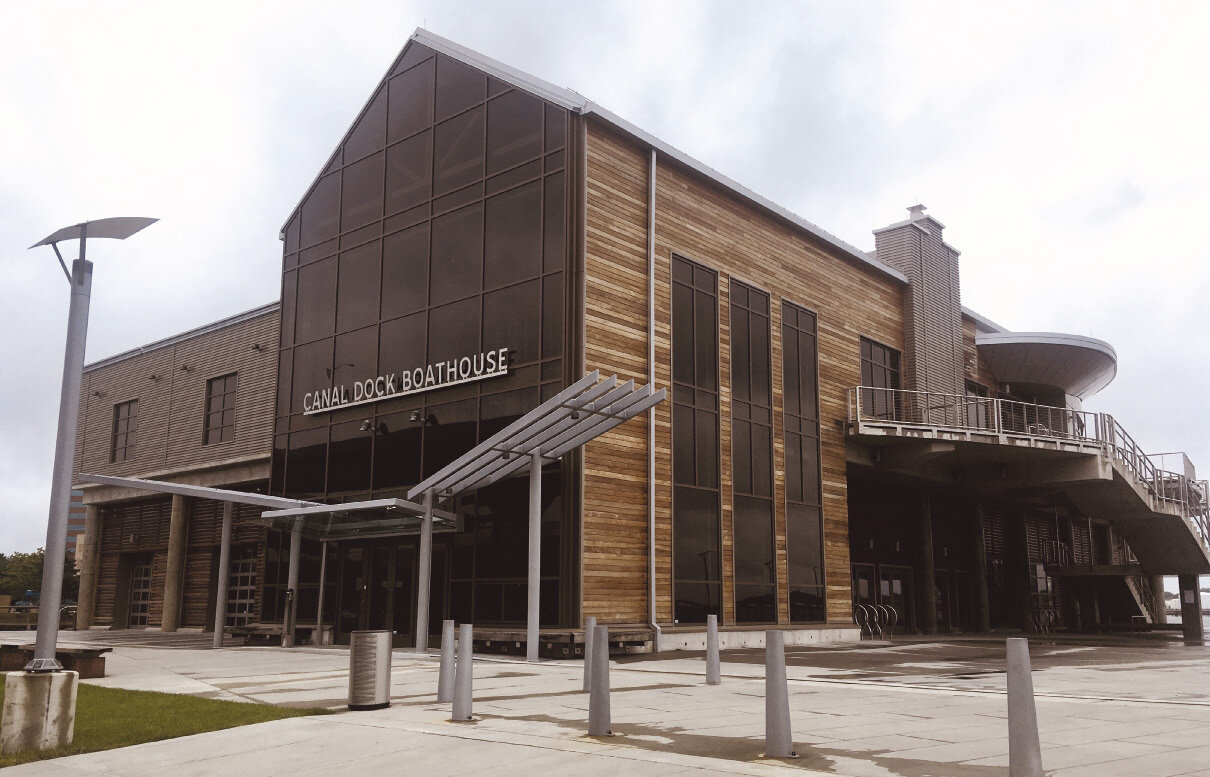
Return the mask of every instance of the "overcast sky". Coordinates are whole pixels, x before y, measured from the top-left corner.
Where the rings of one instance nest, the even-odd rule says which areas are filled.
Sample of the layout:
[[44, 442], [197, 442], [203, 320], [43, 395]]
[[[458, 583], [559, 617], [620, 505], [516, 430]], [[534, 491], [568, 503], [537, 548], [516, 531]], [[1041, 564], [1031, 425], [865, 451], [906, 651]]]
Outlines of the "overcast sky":
[[273, 300], [279, 295], [280, 227], [410, 34], [419, 26], [583, 95], [862, 249], [873, 248], [871, 230], [902, 219], [915, 201], [947, 225], [945, 240], [962, 251], [962, 303], [1012, 330], [1066, 332], [1106, 339], [1119, 354], [1118, 378], [1085, 407], [1112, 413], [1149, 452], [1184, 450], [1210, 476], [1210, 356], [1206, 320], [1210, 289], [1210, 244], [1196, 227], [1210, 216], [1210, 4], [894, 3], [426, 2], [52, 3], [0, 5], [0, 262], [0, 552], [32, 550], [44, 543], [67, 310], [67, 285], [50, 249], [25, 249], [61, 226], [116, 215], [154, 216], [163, 220], [127, 242], [95, 241], [88, 250], [96, 265], [87, 359], [96, 360]]

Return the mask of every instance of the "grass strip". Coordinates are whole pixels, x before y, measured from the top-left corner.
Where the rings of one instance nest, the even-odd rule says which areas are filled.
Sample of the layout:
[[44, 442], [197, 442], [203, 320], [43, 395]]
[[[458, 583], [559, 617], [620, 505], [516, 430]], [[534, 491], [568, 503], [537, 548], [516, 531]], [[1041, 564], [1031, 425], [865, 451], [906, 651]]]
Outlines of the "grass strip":
[[[293, 708], [201, 698], [183, 695], [102, 687], [79, 683], [74, 738], [72, 745], [51, 750], [0, 755], [0, 768], [32, 761], [115, 748], [280, 719], [321, 713], [325, 710]], [[0, 682], [0, 705], [3, 705], [3, 684]]]

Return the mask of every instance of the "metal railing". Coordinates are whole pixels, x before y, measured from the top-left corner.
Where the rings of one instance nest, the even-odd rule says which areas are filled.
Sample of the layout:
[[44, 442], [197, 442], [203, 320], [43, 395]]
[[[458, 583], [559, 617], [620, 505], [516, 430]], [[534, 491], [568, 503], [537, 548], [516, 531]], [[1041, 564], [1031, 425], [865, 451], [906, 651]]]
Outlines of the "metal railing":
[[1206, 480], [1195, 480], [1183, 474], [1160, 469], [1112, 415], [994, 398], [861, 386], [848, 391], [848, 421], [860, 425], [885, 425], [940, 428], [953, 431], [1012, 437], [1024, 437], [1073, 442], [1097, 447], [1115, 460], [1159, 501], [1177, 507], [1182, 515], [1191, 520], [1203, 545], [1210, 547], [1210, 486]]

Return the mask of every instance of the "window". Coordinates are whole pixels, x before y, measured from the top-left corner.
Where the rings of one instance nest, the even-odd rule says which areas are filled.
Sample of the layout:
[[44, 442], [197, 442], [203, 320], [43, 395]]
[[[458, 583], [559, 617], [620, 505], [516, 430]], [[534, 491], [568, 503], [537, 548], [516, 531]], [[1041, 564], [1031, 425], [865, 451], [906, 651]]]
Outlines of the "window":
[[122, 462], [133, 458], [135, 446], [138, 417], [138, 403], [137, 399], [115, 405], [111, 451], [111, 462]]
[[817, 323], [815, 314], [789, 302], [782, 303], [783, 384], [788, 570], [790, 617], [792, 622], [825, 620], [824, 574], [822, 549], [817, 356]]
[[237, 373], [230, 374], [210, 379], [207, 384], [205, 444], [231, 441], [234, 437]]
[[989, 411], [992, 406], [989, 397], [989, 390], [987, 386], [968, 380], [965, 385], [966, 391], [966, 421], [968, 428], [987, 429], [992, 428]]
[[867, 417], [883, 420], [901, 420], [901, 402], [896, 392], [901, 388], [900, 375], [900, 355], [897, 350], [865, 338], [861, 338], [861, 385], [866, 388], [861, 397], [863, 414]]
[[676, 256], [672, 257], [673, 473], [674, 591], [676, 620], [685, 623], [704, 623], [708, 614], [720, 614], [721, 600], [719, 454], [717, 273]]
[[733, 511], [735, 574], [735, 617], [737, 622], [758, 623], [775, 623], [777, 619], [774, 547], [772, 417], [770, 346], [770, 299], [767, 293], [733, 280], [730, 285], [732, 420]]

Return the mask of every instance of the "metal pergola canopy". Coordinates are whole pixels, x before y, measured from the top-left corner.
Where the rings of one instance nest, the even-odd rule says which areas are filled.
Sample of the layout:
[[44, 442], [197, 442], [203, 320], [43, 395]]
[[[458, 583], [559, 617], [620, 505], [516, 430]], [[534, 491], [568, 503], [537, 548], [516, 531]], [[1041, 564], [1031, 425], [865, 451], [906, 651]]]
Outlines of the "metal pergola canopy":
[[594, 371], [537, 407], [408, 491], [408, 499], [415, 499], [428, 492], [444, 498], [487, 486], [527, 467], [532, 456], [553, 461], [666, 399], [666, 389], [655, 390], [651, 385], [636, 387], [633, 380], [620, 384], [616, 375], [601, 380], [598, 371]]
[[256, 493], [137, 478], [108, 476], [82, 473], [74, 478], [79, 482], [137, 489], [159, 493], [165, 493], [182, 496], [280, 509], [299, 508], [309, 506], [318, 506], [318, 503]]
[[[399, 499], [378, 499], [338, 504], [310, 504], [305, 506], [266, 511], [249, 522], [289, 531], [298, 528], [304, 536], [320, 540], [332, 540], [394, 536], [420, 533], [425, 512], [423, 505]], [[452, 532], [458, 529], [457, 518], [452, 512], [433, 510], [433, 531], [438, 532]]]

